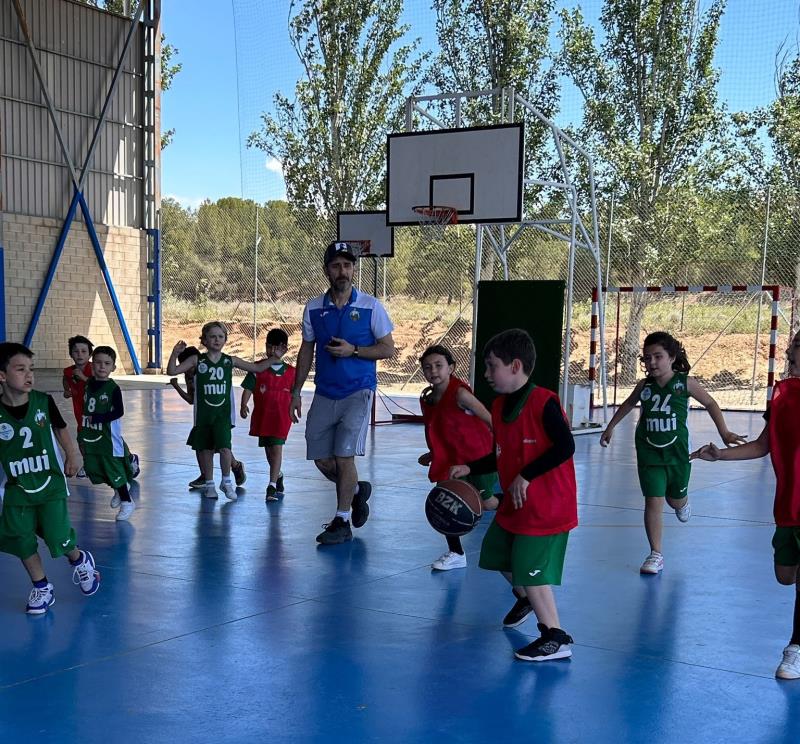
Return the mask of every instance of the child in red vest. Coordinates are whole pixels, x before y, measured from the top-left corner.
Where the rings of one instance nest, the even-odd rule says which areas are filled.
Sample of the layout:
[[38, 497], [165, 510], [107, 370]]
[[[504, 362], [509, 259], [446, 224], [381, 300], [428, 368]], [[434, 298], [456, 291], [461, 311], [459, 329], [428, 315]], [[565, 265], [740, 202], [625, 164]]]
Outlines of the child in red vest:
[[259, 438], [259, 446], [264, 447], [270, 470], [269, 482], [266, 492], [266, 501], [277, 501], [284, 493], [284, 479], [281, 470], [283, 448], [291, 426], [290, 409], [296, 372], [294, 367], [283, 362], [282, 358], [288, 350], [288, 335], [281, 329], [276, 328], [269, 331], [266, 338], [266, 353], [271, 365], [259, 374], [248, 373], [241, 385], [244, 389], [241, 401], [240, 413], [242, 418], [247, 418], [249, 411], [248, 405], [250, 398], [254, 397], [254, 405], [249, 434]]
[[800, 332], [797, 332], [787, 350], [788, 377], [776, 384], [769, 408], [764, 415], [767, 422], [758, 439], [739, 446], [721, 450], [710, 442], [691, 455], [707, 461], [756, 459], [770, 454], [776, 477], [776, 489], [774, 505], [775, 532], [772, 540], [775, 576], [779, 584], [795, 586], [795, 598], [792, 637], [783, 651], [783, 658], [776, 671], [776, 677], [785, 680], [800, 679], [800, 429], [797, 422], [800, 418]]
[[530, 381], [535, 364], [536, 350], [532, 339], [525, 330], [511, 329], [494, 336], [484, 347], [485, 377], [499, 395], [493, 402], [491, 414], [496, 451], [486, 457], [451, 469], [451, 478], [486, 472], [496, 468], [504, 495], [483, 541], [479, 564], [481, 568], [500, 571], [511, 584], [517, 601], [503, 621], [504, 627], [514, 627], [525, 621], [532, 610], [536, 614], [541, 637], [514, 653], [517, 658], [527, 661], [547, 661], [571, 656], [572, 639], [561, 627], [552, 586], [560, 585], [569, 531], [577, 526], [577, 493], [573, 457], [575, 447], [571, 431], [556, 394]]
[[[491, 416], [483, 404], [476, 398], [467, 384], [453, 375], [455, 362], [451, 352], [445, 346], [435, 345], [426, 349], [420, 358], [423, 375], [430, 385], [421, 394], [420, 401], [429, 451], [419, 457], [418, 462], [424, 466], [429, 466], [429, 480], [435, 483], [449, 479], [449, 469], [454, 465], [478, 459], [492, 451]], [[466, 559], [460, 538], [447, 536], [448, 551], [431, 564], [432, 569], [441, 571], [467, 567]], [[482, 495], [484, 510], [496, 509], [498, 502], [493, 492], [496, 473], [465, 477]]]

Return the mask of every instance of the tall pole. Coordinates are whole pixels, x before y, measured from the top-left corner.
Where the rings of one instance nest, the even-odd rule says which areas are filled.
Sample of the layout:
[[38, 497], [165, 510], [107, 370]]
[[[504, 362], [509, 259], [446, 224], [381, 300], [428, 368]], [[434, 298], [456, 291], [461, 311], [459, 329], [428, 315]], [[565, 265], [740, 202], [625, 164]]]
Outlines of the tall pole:
[[257, 344], [257, 307], [258, 285], [258, 248], [260, 239], [259, 234], [259, 213], [258, 206], [256, 203], [255, 237], [254, 250], [254, 279], [253, 302], [253, 361], [255, 361]]
[[[760, 336], [763, 295], [763, 291], [759, 293], [759, 301], [757, 313], [757, 324], [753, 355], [753, 364], [751, 382], [750, 404], [754, 402], [756, 375], [758, 351]], [[763, 288], [765, 281], [765, 277], [769, 230], [769, 224], [771, 200], [771, 186], [768, 184], [766, 199], [766, 211], [763, 242], [762, 253], [762, 263], [760, 283]]]

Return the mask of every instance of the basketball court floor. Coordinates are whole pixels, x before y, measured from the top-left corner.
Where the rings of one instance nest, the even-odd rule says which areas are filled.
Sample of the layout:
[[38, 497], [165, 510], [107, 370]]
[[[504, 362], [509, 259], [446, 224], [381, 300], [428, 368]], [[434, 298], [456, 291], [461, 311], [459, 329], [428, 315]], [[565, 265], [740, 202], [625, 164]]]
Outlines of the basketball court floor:
[[[556, 591], [564, 628], [575, 638], [572, 659], [538, 665], [515, 660], [512, 652], [537, 635], [533, 618], [515, 630], [502, 630], [501, 621], [514, 599], [500, 576], [477, 569], [478, 552], [490, 515], [465, 539], [469, 568], [433, 574], [428, 565], [445, 550], [444, 540], [430, 529], [424, 517], [425, 470], [415, 463], [425, 440], [418, 424], [374, 428], [360, 472], [375, 484], [370, 519], [350, 543], [320, 548], [313, 539], [333, 513], [333, 489], [304, 458], [303, 425], [294, 427], [285, 451], [286, 496], [283, 502], [265, 505], [265, 458], [241, 425], [234, 434], [235, 453], [247, 464], [248, 480], [237, 502], [205, 501], [185, 486], [198, 473], [185, 442], [192, 411], [170, 388], [126, 391], [124, 434], [143, 462], [131, 523], [115, 523], [108, 489], [72, 480], [70, 506], [80, 543], [92, 550], [103, 578], [99, 593], [86, 599], [73, 585], [67, 561], [45, 561], [58, 601], [44, 617], [28, 617], [23, 611], [30, 586], [21, 565], [8, 555], [0, 555], [0, 739], [4, 742], [394, 742], [797, 742], [800, 738], [800, 682], [777, 682], [773, 675], [791, 628], [793, 591], [774, 582], [771, 561], [773, 474], [768, 460], [743, 463], [696, 463], [691, 480], [694, 515], [686, 526], [665, 514], [665, 572], [657, 577], [641, 577], [637, 570], [647, 552], [632, 441], [635, 414], [618, 427], [611, 448], [602, 451], [596, 435], [578, 437], [576, 457], [581, 524], [570, 536], [563, 586]], [[694, 445], [711, 439], [714, 428], [705, 412], [689, 414]], [[727, 414], [732, 430], [757, 436], [762, 422], [758, 414]]]

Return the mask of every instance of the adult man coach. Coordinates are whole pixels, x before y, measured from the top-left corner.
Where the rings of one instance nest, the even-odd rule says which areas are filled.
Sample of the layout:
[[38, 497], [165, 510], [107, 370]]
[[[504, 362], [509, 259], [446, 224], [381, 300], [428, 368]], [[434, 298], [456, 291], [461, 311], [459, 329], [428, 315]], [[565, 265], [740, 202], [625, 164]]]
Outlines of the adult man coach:
[[352, 539], [351, 523], [356, 528], [363, 526], [369, 515], [368, 501], [373, 487], [366, 481], [359, 481], [354, 457], [364, 455], [373, 394], [377, 385], [376, 360], [390, 357], [394, 353], [393, 326], [382, 304], [373, 296], [357, 291], [353, 286], [353, 274], [358, 256], [356, 248], [345, 242], [333, 242], [326, 248], [323, 261], [324, 271], [330, 283], [330, 290], [306, 303], [303, 314], [302, 333], [303, 338], [297, 360], [296, 381], [292, 392], [291, 415], [295, 423], [301, 418], [301, 390], [316, 353], [315, 393], [306, 421], [307, 459], [311, 459], [326, 478], [337, 485], [337, 509], [334, 518], [316, 538], [321, 544], [338, 544]]

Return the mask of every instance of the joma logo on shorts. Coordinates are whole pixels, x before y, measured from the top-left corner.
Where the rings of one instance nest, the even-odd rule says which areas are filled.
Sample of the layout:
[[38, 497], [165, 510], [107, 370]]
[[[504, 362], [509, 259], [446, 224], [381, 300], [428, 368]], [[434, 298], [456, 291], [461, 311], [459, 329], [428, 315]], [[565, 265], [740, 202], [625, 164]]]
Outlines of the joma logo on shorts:
[[646, 432], [664, 432], [677, 431], [677, 418], [675, 413], [669, 419], [658, 419], [648, 418], [646, 421]]
[[454, 514], [458, 514], [459, 508], [458, 502], [451, 496], [444, 492], [440, 491], [437, 495], [435, 501], [440, 505]]
[[17, 477], [23, 474], [35, 473], [50, 470], [49, 457], [46, 450], [42, 450], [42, 455], [32, 456], [16, 461], [12, 461], [9, 465], [10, 473], [12, 477]]

